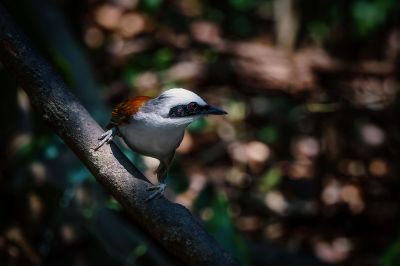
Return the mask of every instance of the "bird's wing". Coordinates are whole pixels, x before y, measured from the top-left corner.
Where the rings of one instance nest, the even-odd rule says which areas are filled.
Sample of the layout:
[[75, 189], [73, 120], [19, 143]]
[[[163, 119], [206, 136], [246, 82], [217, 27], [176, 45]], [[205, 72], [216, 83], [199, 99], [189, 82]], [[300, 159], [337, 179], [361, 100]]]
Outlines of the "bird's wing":
[[131, 98], [117, 105], [113, 110], [111, 119], [109, 123], [106, 127], [107, 129], [114, 128], [112, 127], [123, 125], [128, 123], [131, 116], [138, 112], [138, 110], [149, 100], [153, 98], [146, 96], [139, 96], [137, 97]]

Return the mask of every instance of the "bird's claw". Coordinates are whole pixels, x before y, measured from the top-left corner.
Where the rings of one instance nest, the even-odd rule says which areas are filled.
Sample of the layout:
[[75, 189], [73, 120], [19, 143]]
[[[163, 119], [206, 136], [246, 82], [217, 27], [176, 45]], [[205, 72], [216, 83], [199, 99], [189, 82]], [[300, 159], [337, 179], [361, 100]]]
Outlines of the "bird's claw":
[[155, 198], [158, 198], [162, 196], [164, 191], [165, 191], [166, 185], [165, 183], [160, 183], [160, 184], [155, 186], [151, 186], [147, 188], [146, 187], [146, 191], [155, 191], [150, 196], [145, 199], [145, 201], [149, 201]]
[[118, 129], [114, 127], [102, 134], [98, 139], [99, 141], [100, 139], [99, 145], [94, 149], [97, 150], [101, 147], [106, 143], [108, 143], [107, 144], [111, 142], [114, 136], [118, 134]]

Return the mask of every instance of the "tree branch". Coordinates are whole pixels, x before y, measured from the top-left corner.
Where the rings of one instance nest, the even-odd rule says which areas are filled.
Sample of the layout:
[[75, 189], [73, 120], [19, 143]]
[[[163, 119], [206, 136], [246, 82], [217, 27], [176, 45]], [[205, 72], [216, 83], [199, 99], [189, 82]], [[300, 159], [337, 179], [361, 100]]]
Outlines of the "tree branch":
[[53, 69], [31, 46], [26, 38], [19, 30], [0, 4], [0, 59], [7, 70], [15, 76], [29, 96], [32, 104], [43, 118], [74, 152], [96, 178], [124, 207], [133, 218], [168, 250], [190, 265], [235, 265], [239, 264], [204, 230], [199, 221], [194, 218], [187, 209], [180, 205], [172, 203], [163, 198], [145, 202], [148, 193], [144, 190], [150, 185], [144, 176], [123, 154], [114, 144], [104, 146], [97, 151], [93, 151], [97, 144], [97, 137], [103, 133], [102, 129], [68, 89], [60, 77]]

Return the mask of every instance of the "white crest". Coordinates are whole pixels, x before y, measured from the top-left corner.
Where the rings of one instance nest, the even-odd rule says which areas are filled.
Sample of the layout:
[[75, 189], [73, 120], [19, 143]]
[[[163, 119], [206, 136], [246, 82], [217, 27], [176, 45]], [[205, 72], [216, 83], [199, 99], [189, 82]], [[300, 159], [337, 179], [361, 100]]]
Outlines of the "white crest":
[[194, 93], [188, 90], [181, 88], [174, 88], [165, 91], [157, 98], [166, 103], [171, 107], [179, 105], [185, 105], [190, 103], [191, 102], [195, 102], [199, 104], [200, 105], [205, 105], [207, 104], [201, 97]]

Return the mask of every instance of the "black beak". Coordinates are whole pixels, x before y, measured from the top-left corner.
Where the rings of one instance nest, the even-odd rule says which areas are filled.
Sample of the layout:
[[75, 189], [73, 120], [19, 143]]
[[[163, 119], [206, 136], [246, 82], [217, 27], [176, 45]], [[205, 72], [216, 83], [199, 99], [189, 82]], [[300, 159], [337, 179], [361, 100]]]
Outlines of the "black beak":
[[228, 113], [221, 109], [211, 106], [207, 106], [204, 110], [203, 112], [204, 114], [219, 115], [224, 115], [228, 114]]

